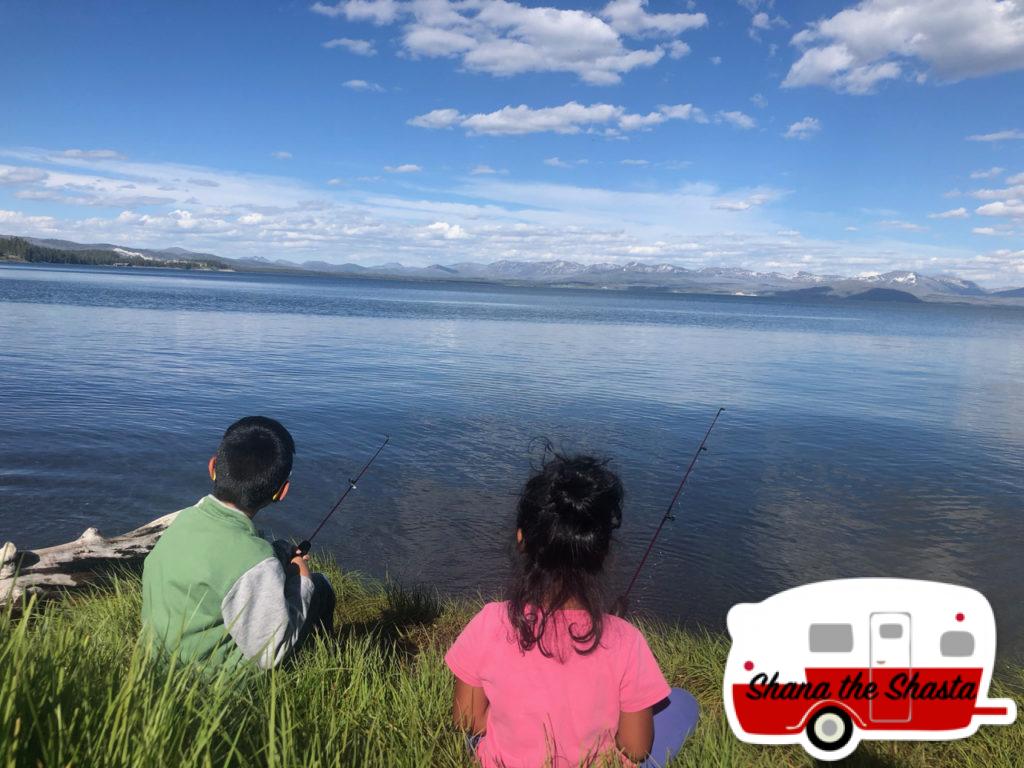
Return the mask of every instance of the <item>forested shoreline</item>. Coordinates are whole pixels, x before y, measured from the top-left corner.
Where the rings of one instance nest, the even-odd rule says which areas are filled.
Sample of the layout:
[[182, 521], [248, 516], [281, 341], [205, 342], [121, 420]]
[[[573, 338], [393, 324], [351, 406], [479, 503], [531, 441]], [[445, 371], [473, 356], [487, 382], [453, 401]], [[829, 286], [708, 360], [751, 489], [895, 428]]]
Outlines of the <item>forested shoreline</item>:
[[169, 259], [139, 255], [124, 249], [116, 250], [91, 249], [75, 250], [42, 246], [20, 237], [0, 237], [0, 261], [47, 264], [59, 264], [91, 266], [146, 267], [172, 268], [190, 270], [220, 270], [229, 269], [228, 264], [212, 259], [197, 259], [193, 260]]

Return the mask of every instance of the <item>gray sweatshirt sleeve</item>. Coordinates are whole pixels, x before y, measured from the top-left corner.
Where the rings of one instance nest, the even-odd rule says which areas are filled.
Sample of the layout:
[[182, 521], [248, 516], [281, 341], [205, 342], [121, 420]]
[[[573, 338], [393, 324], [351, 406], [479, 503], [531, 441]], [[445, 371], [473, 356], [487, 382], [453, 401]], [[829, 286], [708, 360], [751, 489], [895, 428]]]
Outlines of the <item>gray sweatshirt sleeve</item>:
[[275, 556], [265, 559], [248, 570], [236, 581], [222, 601], [221, 611], [225, 626], [238, 647], [247, 659], [256, 659], [261, 668], [268, 669], [278, 665], [296, 645], [300, 631], [307, 617], [314, 588], [312, 580], [296, 574], [287, 574], [279, 559]]

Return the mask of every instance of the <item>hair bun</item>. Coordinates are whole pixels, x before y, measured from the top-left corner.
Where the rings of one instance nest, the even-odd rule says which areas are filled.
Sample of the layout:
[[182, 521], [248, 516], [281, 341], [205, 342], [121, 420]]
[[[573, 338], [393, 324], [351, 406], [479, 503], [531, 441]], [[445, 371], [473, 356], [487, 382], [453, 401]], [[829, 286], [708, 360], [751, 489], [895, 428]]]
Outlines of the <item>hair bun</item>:
[[573, 469], [569, 469], [568, 473], [563, 474], [556, 480], [554, 490], [568, 504], [574, 506], [580, 506], [591, 497], [595, 489], [591, 479], [585, 477]]

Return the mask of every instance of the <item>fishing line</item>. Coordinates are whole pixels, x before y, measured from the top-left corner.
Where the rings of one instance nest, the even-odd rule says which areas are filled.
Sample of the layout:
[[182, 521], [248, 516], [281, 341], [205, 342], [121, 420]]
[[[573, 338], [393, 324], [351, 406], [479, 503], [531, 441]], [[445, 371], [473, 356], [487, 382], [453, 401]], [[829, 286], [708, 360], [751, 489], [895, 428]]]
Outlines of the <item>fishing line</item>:
[[720, 407], [717, 412], [688, 466], [650, 542], [633, 575], [625, 592], [619, 600], [623, 608], [627, 605], [628, 597], [662, 530], [667, 521], [675, 519], [672, 514], [673, 510], [692, 471], [701, 453], [707, 450], [706, 443], [721, 414], [726, 408]]
[[310, 550], [312, 541], [331, 517], [342, 504], [350, 492], [356, 488], [359, 481], [390, 441], [390, 436], [385, 436], [383, 443], [361, 469], [354, 479], [349, 479], [349, 485], [309, 538], [301, 542], [293, 551], [293, 557], [306, 555]]

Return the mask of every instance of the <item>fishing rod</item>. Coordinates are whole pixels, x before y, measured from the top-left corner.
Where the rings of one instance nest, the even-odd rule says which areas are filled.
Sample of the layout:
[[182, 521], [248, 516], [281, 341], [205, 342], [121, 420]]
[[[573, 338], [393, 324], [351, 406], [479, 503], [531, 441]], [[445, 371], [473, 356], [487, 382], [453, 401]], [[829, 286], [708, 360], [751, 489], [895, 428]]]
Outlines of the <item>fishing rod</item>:
[[623, 609], [628, 603], [628, 597], [662, 530], [667, 521], [675, 519], [672, 514], [673, 509], [701, 453], [707, 450], [706, 443], [721, 414], [726, 408], [720, 407], [717, 412], [688, 466], [650, 542], [634, 573], [624, 594], [618, 599]]
[[293, 551], [293, 557], [303, 556], [309, 553], [312, 541], [331, 517], [342, 504], [350, 492], [356, 488], [359, 481], [390, 441], [390, 436], [386, 435], [384, 441], [362, 468], [355, 478], [348, 481], [349, 485], [309, 538], [301, 542]]

